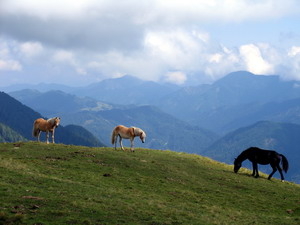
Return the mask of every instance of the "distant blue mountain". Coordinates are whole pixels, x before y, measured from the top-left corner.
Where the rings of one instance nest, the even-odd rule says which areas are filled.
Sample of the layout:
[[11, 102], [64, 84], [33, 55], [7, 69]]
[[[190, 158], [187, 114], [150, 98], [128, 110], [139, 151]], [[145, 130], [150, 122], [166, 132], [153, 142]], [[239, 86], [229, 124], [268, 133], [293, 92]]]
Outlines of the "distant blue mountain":
[[[279, 76], [271, 76], [255, 75], [248, 72], [241, 71], [229, 74], [211, 85], [203, 85], [195, 87], [181, 89], [159, 100], [156, 105], [160, 108], [174, 116], [195, 125], [207, 128], [221, 134], [223, 134], [227, 132], [263, 119], [269, 119], [266, 117], [270, 116], [275, 119], [280, 117], [280, 121], [288, 121], [291, 115], [284, 117], [283, 114], [287, 114], [286, 110], [290, 110], [290, 107], [297, 109], [297, 103], [291, 105], [293, 100], [300, 97], [300, 82], [296, 81], [284, 81], [279, 79]], [[269, 109], [275, 106], [285, 106], [272, 112]], [[275, 111], [282, 115], [275, 115]]]
[[112, 103], [117, 104], [126, 104], [124, 105], [133, 104], [141, 105], [146, 104], [152, 104], [158, 99], [179, 89], [179, 87], [175, 85], [165, 84], [160, 84], [155, 82], [149, 81], [144, 81], [135, 77], [127, 75], [120, 78], [111, 79], [107, 79], [76, 90], [72, 93], [81, 96], [86, 96], [91, 97], [98, 100]]
[[128, 75], [124, 76], [119, 78], [108, 79], [95, 83], [86, 86], [76, 87], [72, 87], [64, 85], [56, 84], [45, 84], [43, 83], [35, 85], [29, 84], [23, 84], [13, 85], [6, 87], [0, 87], [0, 91], [1, 90], [8, 93], [12, 93], [18, 91], [27, 89], [27, 90], [43, 92], [56, 91], [60, 91], [78, 96], [85, 97], [90, 97], [97, 100], [104, 102], [108, 102], [116, 104], [122, 104], [126, 105], [131, 104], [141, 105], [150, 104], [154, 104], [158, 99], [175, 91], [180, 89], [180, 86], [165, 83], [161, 84], [156, 82], [142, 80], [138, 78]]
[[50, 117], [55, 116], [63, 112], [75, 112], [85, 110], [90, 110], [94, 111], [106, 109], [109, 109], [113, 107], [117, 107], [118, 106], [106, 103], [95, 100], [89, 97], [79, 97], [75, 95], [66, 93], [62, 91], [58, 90], [54, 90], [45, 92], [41, 92], [36, 90], [26, 89], [18, 91], [8, 93], [13, 97], [17, 99], [24, 104], [30, 107], [44, 115]]
[[39, 84], [17, 84], [4, 87], [0, 87], [0, 91], [7, 92], [5, 93], [17, 91], [25, 89], [37, 90], [38, 91], [45, 92], [53, 90], [60, 90], [66, 92], [71, 92], [78, 87], [71, 87], [66, 85], [51, 83], [53, 84], [41, 83]]

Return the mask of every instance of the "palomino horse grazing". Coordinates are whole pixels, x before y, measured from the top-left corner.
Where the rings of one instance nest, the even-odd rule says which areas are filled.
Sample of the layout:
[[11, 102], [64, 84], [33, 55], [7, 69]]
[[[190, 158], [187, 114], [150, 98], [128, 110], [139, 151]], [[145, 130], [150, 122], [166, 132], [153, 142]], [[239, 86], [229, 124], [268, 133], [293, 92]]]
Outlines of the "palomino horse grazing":
[[146, 134], [142, 129], [135, 127], [130, 127], [130, 128], [120, 125], [118, 125], [113, 129], [111, 137], [111, 143], [115, 145], [115, 150], [118, 136], [119, 138], [120, 145], [122, 150], [124, 150], [124, 148], [122, 144], [122, 138], [126, 139], [130, 139], [131, 145], [131, 151], [134, 151], [134, 146], [133, 148], [134, 142], [134, 138], [137, 136], [139, 136], [143, 144], [145, 142]]
[[52, 143], [56, 143], [54, 141], [54, 134], [55, 128], [59, 126], [60, 122], [60, 118], [59, 117], [55, 117], [47, 120], [40, 118], [35, 120], [33, 126], [33, 135], [35, 138], [36, 136], [39, 143], [40, 139], [40, 133], [42, 132], [46, 132], [46, 139], [47, 145], [49, 142], [48, 140], [49, 136], [49, 132], [53, 133], [52, 134]]

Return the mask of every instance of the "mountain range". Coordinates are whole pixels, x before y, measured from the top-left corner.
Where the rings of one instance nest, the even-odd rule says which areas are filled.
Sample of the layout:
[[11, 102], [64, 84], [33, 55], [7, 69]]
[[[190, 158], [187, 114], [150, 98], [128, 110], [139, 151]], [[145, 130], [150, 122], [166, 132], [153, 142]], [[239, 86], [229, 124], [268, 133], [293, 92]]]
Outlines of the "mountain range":
[[286, 121], [290, 122], [294, 121], [299, 123], [298, 117], [300, 110], [297, 103], [300, 99], [300, 83], [297, 81], [286, 81], [280, 80], [279, 76], [270, 76], [256, 75], [243, 71], [229, 74], [221, 79], [210, 85], [203, 85], [195, 87], [183, 88], [159, 100], [157, 104], [162, 110], [190, 123], [196, 125], [204, 127], [220, 134], [224, 134], [228, 132], [261, 120], [274, 120], [282, 122]]
[[[233, 159], [244, 149], [251, 146], [256, 146], [268, 149], [274, 149], [281, 153], [285, 154], [291, 163], [291, 169], [287, 175], [287, 179], [300, 183], [300, 170], [297, 166], [299, 161], [296, 155], [299, 155], [300, 138], [298, 137], [300, 122], [300, 83], [296, 81], [285, 81], [274, 75], [270, 76], [256, 75], [244, 71], [240, 71], [229, 74], [215, 83], [189, 87], [170, 86], [153, 82], [144, 81], [128, 76], [121, 78], [107, 80], [85, 87], [67, 88], [55, 90], [55, 85], [51, 85], [52, 90], [43, 91], [38, 89], [16, 90], [8, 93], [24, 104], [48, 117], [57, 116], [62, 117], [62, 125], [76, 124], [83, 127], [93, 134], [102, 143], [109, 146], [110, 134], [114, 126], [120, 124], [140, 127], [146, 131], [147, 135], [146, 143], [142, 145], [138, 140], [134, 141], [137, 147], [142, 146], [147, 148], [166, 149], [201, 154], [226, 163], [232, 163]], [[130, 144], [125, 142], [125, 146]]]
[[[161, 84], [151, 81], [145, 81], [129, 75], [124, 76], [119, 78], [109, 79], [82, 87], [71, 87], [59, 84], [47, 84], [43, 83], [35, 85], [29, 84], [23, 84], [13, 85], [6, 87], [0, 87], [1, 90], [7, 93], [27, 89], [34, 90], [42, 92], [46, 92], [54, 90], [59, 90], [63, 92], [83, 97], [90, 97], [96, 100], [99, 100], [103, 102], [106, 102], [125, 105], [134, 104], [138, 105], [153, 104], [156, 100], [161, 98], [166, 95], [180, 89], [180, 86], [165, 83]], [[32, 94], [34, 95], [34, 91]]]
[[[300, 110], [297, 103], [300, 102], [300, 81], [285, 81], [274, 75], [267, 76], [263, 75], [257, 75], [244, 71], [239, 71], [231, 73], [212, 84], [206, 84], [197, 86], [181, 87], [175, 85], [161, 84], [149, 81], [144, 81], [128, 75], [120, 78], [113, 79], [109, 79], [83, 87], [70, 87], [59, 85], [55, 88], [55, 84], [28, 85], [33, 94], [25, 93], [25, 97], [22, 97], [24, 92], [18, 94], [14, 92], [20, 90], [16, 87], [26, 87], [25, 85], [11, 86], [3, 89], [4, 91], [10, 90], [9, 93], [25, 104], [33, 97], [36, 90], [43, 93], [48, 92], [49, 95], [54, 95], [53, 90], [59, 90], [70, 95], [57, 94], [57, 98], [74, 98], [71, 96], [82, 97], [76, 101], [84, 101], [91, 108], [89, 104], [95, 104], [94, 109], [112, 104], [114, 108], [118, 105], [123, 107], [133, 105], [152, 105], [156, 106], [163, 111], [177, 118], [195, 126], [205, 128], [221, 135], [223, 135], [242, 126], [246, 126], [261, 120], [270, 120], [280, 122], [285, 122], [300, 123], [298, 115]], [[35, 98], [34, 101], [39, 102], [38, 112], [43, 113], [45, 102], [43, 104], [43, 99], [39, 100]], [[76, 110], [70, 99], [68, 106], [62, 105], [72, 111]], [[53, 104], [60, 104], [61, 101], [54, 100]], [[65, 109], [60, 110], [59, 105], [57, 105], [58, 112], [65, 111]], [[96, 99], [99, 103], [94, 103]]]

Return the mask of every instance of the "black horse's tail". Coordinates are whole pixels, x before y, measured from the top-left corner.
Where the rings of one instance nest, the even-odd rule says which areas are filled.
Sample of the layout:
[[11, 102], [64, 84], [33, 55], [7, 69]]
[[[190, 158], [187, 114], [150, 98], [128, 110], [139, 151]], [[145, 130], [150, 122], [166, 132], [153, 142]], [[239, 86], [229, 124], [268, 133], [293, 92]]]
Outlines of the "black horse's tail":
[[285, 172], [286, 174], [289, 168], [289, 164], [287, 159], [284, 155], [280, 154], [281, 158], [282, 158], [281, 163], [282, 161], [282, 167]]

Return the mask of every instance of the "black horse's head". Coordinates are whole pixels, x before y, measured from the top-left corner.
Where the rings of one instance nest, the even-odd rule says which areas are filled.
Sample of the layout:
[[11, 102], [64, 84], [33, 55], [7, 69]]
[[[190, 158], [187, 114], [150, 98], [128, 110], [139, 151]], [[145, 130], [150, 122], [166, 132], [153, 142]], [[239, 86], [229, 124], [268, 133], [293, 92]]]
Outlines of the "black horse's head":
[[234, 172], [237, 173], [241, 167], [242, 165], [242, 163], [236, 159], [234, 161]]

